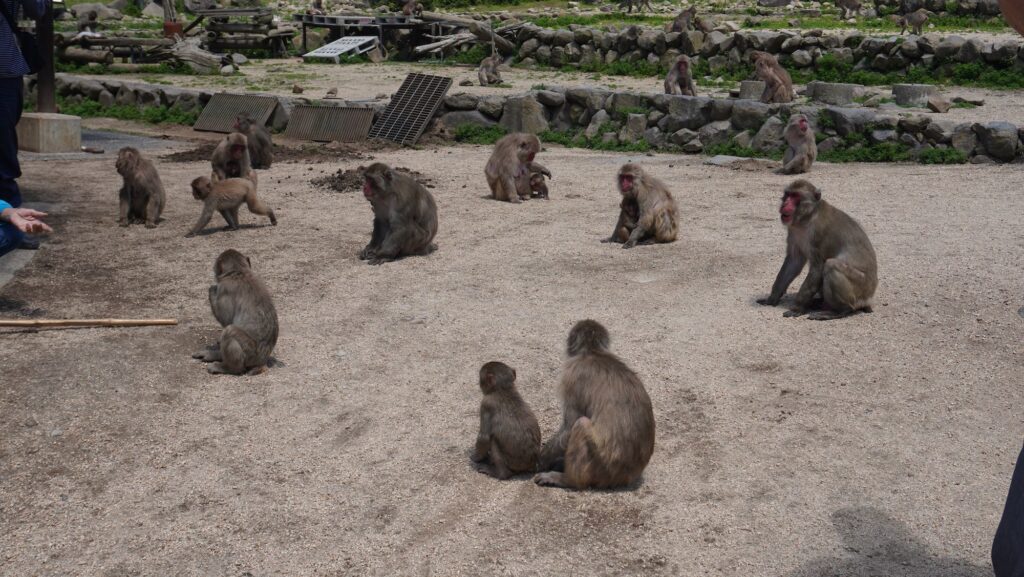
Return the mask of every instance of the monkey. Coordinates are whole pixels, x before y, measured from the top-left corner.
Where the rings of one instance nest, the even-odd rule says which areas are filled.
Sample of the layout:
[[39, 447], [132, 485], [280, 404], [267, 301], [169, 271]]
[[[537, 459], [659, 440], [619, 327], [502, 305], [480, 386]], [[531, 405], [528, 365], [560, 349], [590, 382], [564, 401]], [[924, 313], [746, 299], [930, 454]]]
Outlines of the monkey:
[[623, 243], [623, 248], [632, 248], [638, 244], [669, 243], [676, 240], [678, 227], [677, 206], [666, 185], [658, 179], [648, 174], [637, 164], [628, 163], [621, 167], [617, 177], [618, 186], [623, 198], [620, 204], [620, 215], [611, 236], [601, 241], [607, 243]]
[[402, 14], [406, 16], [413, 16], [420, 17], [424, 9], [423, 4], [415, 0], [407, 0], [403, 3]]
[[929, 17], [929, 13], [925, 8], [921, 8], [913, 12], [908, 13], [897, 19], [897, 25], [901, 27], [901, 36], [905, 33], [908, 26], [911, 27], [913, 35], [921, 35], [923, 26], [927, 23]]
[[293, 84], [292, 91], [292, 93], [297, 94], [302, 94], [304, 91], [303, 87], [299, 85], [296, 83], [297, 84]]
[[158, 173], [152, 161], [142, 156], [138, 150], [132, 147], [120, 148], [115, 165], [116, 170], [123, 178], [123, 184], [119, 194], [119, 217], [118, 222], [123, 228], [133, 223], [145, 223], [146, 228], [155, 228], [161, 219], [161, 214], [165, 204], [165, 191]]
[[91, 10], [79, 17], [78, 26], [78, 33], [89, 31], [88, 32], [96, 33], [101, 26], [97, 19], [98, 15], [95, 10]]
[[245, 135], [238, 132], [232, 132], [217, 146], [211, 158], [212, 172], [211, 178], [214, 182], [228, 178], [249, 178], [256, 182], [255, 172], [252, 171], [252, 163], [249, 150], [248, 139]]
[[562, 427], [543, 445], [535, 482], [539, 485], [579, 489], [620, 487], [630, 485], [640, 477], [653, 453], [655, 442], [655, 423], [651, 401], [639, 376], [609, 350], [610, 337], [606, 328], [596, 321], [588, 319], [579, 322], [571, 329], [567, 341], [567, 359], [563, 367], [559, 388], [563, 411]]
[[695, 27], [707, 34], [713, 31], [718, 26], [717, 21], [710, 17], [704, 17], [696, 16], [694, 20]]
[[676, 60], [666, 77], [664, 81], [664, 86], [665, 94], [672, 94], [690, 96], [696, 96], [696, 87], [691, 74], [691, 62], [688, 56], [684, 55], [680, 55]]
[[207, 225], [215, 211], [219, 212], [227, 223], [227, 229], [238, 230], [238, 210], [240, 205], [245, 203], [251, 213], [267, 216], [274, 227], [278, 224], [273, 210], [263, 204], [257, 195], [255, 182], [247, 178], [229, 178], [214, 182], [204, 176], [193, 179], [191, 186], [194, 198], [203, 202], [203, 208], [200, 216], [196, 223], [185, 236], [192, 237]]
[[487, 86], [491, 84], [499, 84], [503, 82], [498, 68], [502, 61], [501, 57], [494, 53], [492, 56], [484, 58], [480, 64], [478, 72], [478, 79], [481, 86]]
[[273, 146], [271, 136], [265, 126], [254, 121], [246, 112], [237, 116], [234, 126], [235, 131], [246, 136], [252, 169], [267, 169], [271, 167], [273, 160]]
[[637, 8], [638, 12], [641, 12], [645, 6], [648, 10], [653, 11], [650, 0], [620, 0], [618, 9], [627, 8], [627, 13], [631, 13], [634, 6]]
[[545, 179], [545, 173], [541, 172], [530, 172], [529, 186], [531, 191], [530, 197], [533, 198], [549, 199], [549, 191]]
[[536, 135], [524, 133], [512, 133], [502, 138], [496, 143], [491, 156], [485, 168], [485, 175], [492, 193], [492, 197], [497, 200], [518, 203], [530, 197], [529, 177], [536, 153], [540, 151], [541, 143]]
[[797, 294], [793, 308], [785, 313], [786, 318], [800, 316], [810, 310], [819, 294], [826, 308], [810, 313], [808, 319], [823, 320], [843, 317], [860, 311], [871, 312], [870, 301], [877, 287], [877, 265], [875, 252], [865, 232], [857, 222], [845, 213], [821, 199], [821, 191], [808, 181], [799, 178], [785, 188], [779, 211], [781, 222], [788, 228], [786, 256], [768, 297], [757, 300], [760, 305], [777, 306], [791, 283], [809, 262], [809, 270]]
[[860, 0], [836, 0], [836, 5], [840, 12], [840, 18], [844, 20], [848, 19], [855, 15], [859, 16], [862, 5]]
[[790, 75], [778, 62], [774, 56], [765, 52], [753, 51], [751, 57], [755, 64], [755, 75], [757, 79], [765, 82], [765, 88], [760, 98], [762, 103], [787, 103], [793, 101], [793, 87]]
[[215, 283], [209, 287], [209, 300], [214, 317], [224, 328], [217, 343], [192, 355], [196, 359], [211, 363], [207, 368], [209, 373], [245, 374], [255, 375], [264, 371], [271, 361], [271, 355], [276, 344], [279, 330], [277, 314], [271, 296], [262, 281], [252, 272], [250, 259], [233, 249], [228, 249], [219, 255], [214, 265]]
[[790, 118], [784, 132], [784, 138], [787, 144], [787, 148], [783, 161], [783, 166], [775, 172], [778, 174], [801, 174], [809, 171], [817, 155], [817, 149], [814, 131], [810, 127], [807, 117], [803, 114], [794, 114]]
[[437, 245], [432, 242], [436, 234], [438, 225], [437, 208], [434, 198], [424, 186], [412, 177], [402, 172], [397, 171], [382, 163], [374, 163], [364, 171], [364, 196], [370, 203], [374, 214], [373, 229], [370, 242], [359, 254], [359, 258], [374, 266], [410, 255], [427, 255], [437, 250]]
[[694, 29], [693, 19], [696, 15], [697, 10], [695, 6], [690, 6], [690, 7], [680, 12], [678, 16], [673, 21], [671, 25], [670, 32], [682, 32]]
[[479, 471], [500, 479], [506, 479], [516, 473], [535, 472], [541, 444], [541, 432], [536, 417], [515, 387], [516, 371], [504, 363], [493, 361], [485, 364], [480, 368], [479, 385], [484, 396], [480, 408], [480, 428], [471, 458]]
[[323, 4], [322, 0], [314, 0], [312, 4], [311, 8], [307, 9], [306, 13], [312, 15], [325, 15], [325, 12], [323, 8]]

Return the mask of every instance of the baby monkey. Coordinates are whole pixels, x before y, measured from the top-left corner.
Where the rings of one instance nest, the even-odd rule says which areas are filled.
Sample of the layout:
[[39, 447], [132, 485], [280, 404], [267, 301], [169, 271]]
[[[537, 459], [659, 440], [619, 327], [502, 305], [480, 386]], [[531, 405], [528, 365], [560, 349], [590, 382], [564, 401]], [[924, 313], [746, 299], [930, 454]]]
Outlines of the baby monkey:
[[273, 210], [263, 204], [256, 194], [256, 185], [252, 180], [245, 178], [230, 178], [213, 182], [207, 177], [203, 176], [193, 180], [191, 185], [194, 198], [204, 202], [201, 216], [185, 237], [191, 237], [203, 229], [209, 222], [215, 211], [219, 212], [227, 223], [227, 229], [238, 230], [238, 209], [244, 202], [251, 213], [268, 216], [272, 225], [276, 226], [277, 220]]
[[500, 479], [506, 479], [517, 473], [535, 471], [541, 443], [541, 434], [537, 418], [515, 388], [516, 371], [502, 362], [492, 361], [481, 366], [479, 385], [484, 395], [480, 408], [480, 429], [471, 458], [477, 465], [478, 471]]

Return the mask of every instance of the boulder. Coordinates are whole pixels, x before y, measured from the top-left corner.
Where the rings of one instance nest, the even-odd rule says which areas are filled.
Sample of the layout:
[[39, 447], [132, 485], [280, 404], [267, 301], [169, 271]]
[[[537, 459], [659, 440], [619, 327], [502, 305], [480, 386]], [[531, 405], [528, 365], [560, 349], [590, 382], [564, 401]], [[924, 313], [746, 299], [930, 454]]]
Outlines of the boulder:
[[539, 90], [535, 95], [538, 101], [545, 106], [554, 107], [561, 106], [565, 101], [565, 95], [559, 92], [547, 90]]
[[761, 128], [770, 113], [770, 109], [769, 105], [758, 101], [748, 100], [739, 100], [733, 103], [731, 121], [733, 126], [738, 130], [745, 130], [749, 129], [754, 130]]
[[477, 96], [466, 93], [448, 94], [444, 99], [444, 106], [449, 110], [461, 110], [459, 111], [473, 110], [477, 109], [479, 100]]
[[608, 99], [609, 91], [602, 89], [586, 87], [573, 87], [567, 89], [565, 93], [567, 99], [583, 106], [592, 114], [603, 108], [606, 100]]
[[935, 56], [940, 60], [951, 60], [959, 54], [966, 41], [963, 37], [955, 35], [950, 35], [942, 39], [935, 47]]
[[506, 101], [500, 124], [509, 132], [526, 132], [536, 134], [548, 130], [549, 124], [544, 108], [532, 95], [509, 97]]
[[956, 126], [953, 131], [950, 142], [951, 146], [967, 156], [971, 156], [978, 145], [978, 137], [972, 128], [971, 123], [963, 123]]
[[804, 68], [808, 67], [814, 62], [810, 52], [806, 50], [798, 50], [793, 52], [791, 56], [793, 64], [798, 68]]
[[[71, 8], [71, 11], [77, 18], [87, 14], [91, 11], [96, 11], [98, 20], [102, 21], [107, 20], [121, 20], [124, 16], [119, 10], [111, 8], [101, 3], [84, 3], [77, 4]], [[163, 16], [161, 11], [160, 17]]]
[[952, 106], [952, 104], [938, 96], [933, 96], [927, 99], [927, 108], [933, 112], [938, 113], [947, 113]]
[[643, 138], [647, 143], [650, 146], [654, 148], [660, 148], [664, 146], [666, 142], [666, 136], [656, 127], [646, 128], [643, 134]]
[[597, 111], [592, 117], [588, 126], [584, 132], [584, 135], [588, 138], [592, 139], [599, 135], [603, 126], [610, 121], [610, 117], [606, 111], [602, 109]]
[[694, 139], [682, 145], [681, 148], [682, 152], [691, 154], [695, 154], [699, 153], [703, 151], [703, 145], [699, 138], [698, 139]]
[[839, 135], [844, 137], [851, 134], [860, 133], [875, 120], [875, 112], [869, 109], [857, 108], [826, 107], [823, 112], [829, 117], [836, 128], [836, 131]]
[[833, 151], [842, 147], [844, 143], [843, 139], [836, 137], [828, 137], [817, 144], [817, 150], [819, 154]]
[[735, 133], [729, 121], [720, 121], [707, 124], [698, 130], [699, 140], [704, 146], [713, 146], [728, 143]]
[[674, 132], [682, 128], [698, 129], [709, 122], [711, 118], [712, 99], [705, 97], [679, 96], [673, 96], [669, 98], [668, 109], [669, 115], [664, 118], [675, 118], [679, 120], [679, 124], [670, 130], [662, 130], [666, 132]]
[[783, 135], [786, 123], [782, 119], [777, 116], [770, 116], [764, 123], [753, 138], [750, 145], [754, 150], [765, 151], [776, 149], [783, 145]]
[[839, 83], [833, 83], [813, 81], [807, 84], [807, 95], [810, 99], [832, 105], [843, 106], [852, 104], [858, 92], [862, 91], [863, 87], [855, 84]]
[[484, 127], [488, 127], [496, 125], [496, 121], [485, 116], [476, 110], [457, 110], [443, 115], [437, 119], [437, 124], [442, 127], [450, 131], [454, 131], [458, 127], [462, 125], [471, 125]]
[[496, 120], [501, 118], [503, 112], [504, 102], [505, 99], [499, 96], [489, 96], [479, 98], [477, 108], [480, 112], [489, 117]]
[[988, 156], [1000, 161], [1007, 162], [1013, 161], [1016, 156], [1019, 142], [1017, 126], [1007, 122], [989, 122], [984, 124], [975, 124], [972, 129], [978, 136]]
[[892, 92], [897, 105], [903, 106], [926, 107], [929, 98], [938, 94], [938, 90], [936, 86], [923, 84], [894, 84], [892, 88]]
[[692, 130], [683, 128], [675, 132], [669, 137], [671, 142], [679, 146], [685, 145], [698, 137], [698, 133]]
[[637, 141], [644, 136], [644, 132], [647, 124], [645, 115], [641, 114], [634, 114], [630, 113], [627, 117], [625, 124], [618, 134], [619, 141], [625, 143], [632, 143]]
[[606, 107], [608, 111], [617, 117], [632, 112], [636, 112], [640, 109], [646, 108], [647, 100], [645, 96], [636, 93], [622, 92], [617, 92], [612, 94], [607, 103]]
[[929, 141], [936, 143], [948, 143], [951, 141], [956, 125], [954, 121], [938, 120], [933, 120], [923, 129], [923, 136]]

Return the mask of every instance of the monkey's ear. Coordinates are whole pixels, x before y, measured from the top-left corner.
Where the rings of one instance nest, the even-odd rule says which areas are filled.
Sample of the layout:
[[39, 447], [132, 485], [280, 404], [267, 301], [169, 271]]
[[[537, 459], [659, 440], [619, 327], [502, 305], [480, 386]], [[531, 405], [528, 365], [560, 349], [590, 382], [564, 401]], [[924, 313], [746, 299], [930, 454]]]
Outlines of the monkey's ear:
[[816, 201], [820, 201], [821, 199], [821, 189], [819, 188], [815, 188], [814, 191], [814, 197]]
[[394, 169], [389, 168], [388, 169], [385, 173], [385, 177], [388, 182], [389, 182], [393, 181], [395, 174], [393, 170]]

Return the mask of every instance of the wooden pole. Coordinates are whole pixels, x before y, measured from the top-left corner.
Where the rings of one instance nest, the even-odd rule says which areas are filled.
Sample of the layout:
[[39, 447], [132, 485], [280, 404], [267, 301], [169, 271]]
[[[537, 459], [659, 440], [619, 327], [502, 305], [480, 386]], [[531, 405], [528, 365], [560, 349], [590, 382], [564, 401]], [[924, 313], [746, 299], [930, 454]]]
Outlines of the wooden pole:
[[64, 319], [13, 320], [0, 319], [0, 327], [44, 328], [55, 327], [125, 327], [171, 325], [177, 325], [177, 319]]

